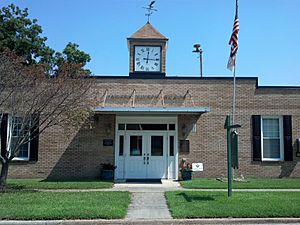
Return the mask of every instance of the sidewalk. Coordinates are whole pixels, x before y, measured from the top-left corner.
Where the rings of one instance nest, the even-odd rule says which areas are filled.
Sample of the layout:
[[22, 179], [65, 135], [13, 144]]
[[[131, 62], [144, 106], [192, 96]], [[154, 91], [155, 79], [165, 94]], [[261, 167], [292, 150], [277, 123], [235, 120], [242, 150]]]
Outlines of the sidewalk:
[[125, 220], [133, 220], [146, 219], [150, 220], [157, 219], [173, 219], [169, 211], [164, 194], [165, 191], [172, 190], [180, 190], [181, 188], [178, 182], [163, 180], [162, 183], [153, 183], [149, 184], [141, 183], [123, 183], [115, 184], [113, 190], [118, 191], [128, 191], [132, 193], [132, 201], [128, 208], [127, 214]]

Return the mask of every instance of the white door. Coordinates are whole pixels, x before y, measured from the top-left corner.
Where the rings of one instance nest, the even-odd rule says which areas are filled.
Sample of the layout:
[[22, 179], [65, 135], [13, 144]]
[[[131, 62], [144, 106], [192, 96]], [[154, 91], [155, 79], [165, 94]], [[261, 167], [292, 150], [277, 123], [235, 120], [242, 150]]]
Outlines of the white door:
[[137, 133], [133, 133], [131, 134], [127, 134], [125, 138], [127, 139], [125, 150], [126, 151], [125, 156], [125, 176], [126, 178], [139, 179], [146, 178], [147, 174], [146, 168], [146, 164], [145, 135], [144, 135]]
[[164, 133], [154, 133], [152, 134], [148, 134], [147, 137], [147, 145], [148, 143], [147, 150], [147, 178], [166, 178], [167, 174], [166, 162], [167, 156], [167, 135]]
[[167, 174], [166, 162], [167, 146], [167, 135], [161, 132], [146, 133], [142, 132], [138, 132], [134, 133], [130, 133], [126, 135], [127, 142], [125, 150], [126, 151], [125, 170], [125, 177], [131, 179], [157, 179], [166, 178]]

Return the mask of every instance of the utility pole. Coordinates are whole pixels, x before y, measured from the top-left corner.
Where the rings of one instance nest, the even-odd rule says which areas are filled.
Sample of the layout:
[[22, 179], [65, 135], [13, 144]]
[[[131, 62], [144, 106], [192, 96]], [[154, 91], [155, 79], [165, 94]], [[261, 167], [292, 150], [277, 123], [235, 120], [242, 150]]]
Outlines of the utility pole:
[[192, 46], [196, 49], [191, 52], [197, 53], [199, 54], [200, 68], [200, 76], [201, 80], [203, 76], [202, 65], [202, 55], [203, 51], [200, 44], [194, 44], [194, 46]]

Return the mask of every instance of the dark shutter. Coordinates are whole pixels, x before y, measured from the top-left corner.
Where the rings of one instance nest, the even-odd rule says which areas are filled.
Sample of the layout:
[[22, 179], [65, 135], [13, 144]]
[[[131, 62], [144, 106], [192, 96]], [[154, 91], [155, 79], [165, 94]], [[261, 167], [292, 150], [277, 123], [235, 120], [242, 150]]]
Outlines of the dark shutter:
[[253, 115], [252, 118], [252, 128], [253, 146], [253, 161], [261, 161], [261, 116], [259, 115]]
[[284, 160], [287, 161], [293, 161], [293, 155], [292, 138], [292, 123], [291, 116], [287, 115], [283, 116], [283, 127], [284, 145]]
[[1, 124], [1, 156], [5, 157], [6, 152], [7, 138], [7, 134], [8, 118], [8, 114], [3, 114]]
[[32, 161], [37, 161], [38, 159], [39, 135], [39, 115], [37, 114], [33, 114], [31, 118], [31, 122], [32, 124], [30, 132], [31, 139], [32, 138], [30, 142], [30, 153], [29, 160]]

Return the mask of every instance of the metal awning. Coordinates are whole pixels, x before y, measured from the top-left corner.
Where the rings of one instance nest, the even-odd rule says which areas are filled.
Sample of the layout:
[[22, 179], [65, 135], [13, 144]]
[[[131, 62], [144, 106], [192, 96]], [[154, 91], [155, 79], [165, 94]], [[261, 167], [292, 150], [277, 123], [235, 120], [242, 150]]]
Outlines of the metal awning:
[[200, 114], [205, 113], [210, 111], [210, 107], [127, 107], [129, 106], [123, 107], [112, 107], [108, 106], [102, 107], [101, 106], [95, 108], [95, 112], [108, 113], [122, 113], [120, 114], [127, 113], [146, 113], [153, 114], [151, 113], [162, 114]]

